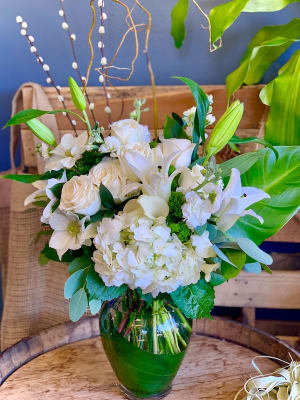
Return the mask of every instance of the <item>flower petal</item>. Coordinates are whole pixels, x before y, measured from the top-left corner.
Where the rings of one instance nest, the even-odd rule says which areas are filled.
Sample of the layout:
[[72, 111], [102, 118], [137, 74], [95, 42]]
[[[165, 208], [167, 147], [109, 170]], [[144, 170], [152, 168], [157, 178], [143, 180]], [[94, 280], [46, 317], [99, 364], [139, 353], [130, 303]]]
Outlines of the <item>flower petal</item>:
[[52, 229], [59, 231], [64, 231], [66, 230], [69, 223], [69, 222], [68, 218], [64, 215], [58, 212], [56, 212], [52, 214], [49, 220], [49, 223]]
[[160, 197], [156, 196], [152, 196], [142, 195], [136, 201], [140, 204], [144, 211], [144, 213], [148, 218], [155, 219], [161, 217], [167, 217], [169, 213], [169, 209], [168, 205], [165, 200]]

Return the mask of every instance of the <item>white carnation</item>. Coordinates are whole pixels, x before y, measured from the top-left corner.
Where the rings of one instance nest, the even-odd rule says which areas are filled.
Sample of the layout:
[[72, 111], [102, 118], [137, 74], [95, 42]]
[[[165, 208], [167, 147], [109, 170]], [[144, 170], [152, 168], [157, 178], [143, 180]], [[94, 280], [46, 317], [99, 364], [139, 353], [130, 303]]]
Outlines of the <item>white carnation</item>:
[[183, 217], [188, 227], [191, 229], [204, 225], [210, 217], [211, 213], [207, 206], [209, 205], [206, 201], [202, 200], [199, 194], [193, 191], [186, 193], [186, 203], [182, 206]]
[[115, 122], [111, 124], [111, 136], [117, 139], [123, 145], [135, 143], [140, 142], [150, 142], [150, 135], [147, 127], [140, 124], [136, 121], [132, 119], [126, 119]]

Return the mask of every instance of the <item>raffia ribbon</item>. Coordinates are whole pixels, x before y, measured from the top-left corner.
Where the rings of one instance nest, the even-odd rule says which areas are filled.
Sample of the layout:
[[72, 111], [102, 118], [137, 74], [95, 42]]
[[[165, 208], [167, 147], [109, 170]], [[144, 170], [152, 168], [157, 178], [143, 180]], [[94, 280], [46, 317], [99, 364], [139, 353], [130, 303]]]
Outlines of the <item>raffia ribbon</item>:
[[[259, 374], [259, 375], [251, 378], [247, 381], [242, 389], [235, 396], [234, 400], [238, 400], [243, 392], [246, 393], [246, 397], [243, 397], [243, 400], [300, 400], [300, 361], [291, 361], [291, 363], [286, 362], [275, 357], [263, 356], [257, 356], [252, 361], [252, 365]], [[263, 374], [257, 365], [255, 360], [264, 358], [279, 361], [287, 366], [280, 368], [269, 374]]]

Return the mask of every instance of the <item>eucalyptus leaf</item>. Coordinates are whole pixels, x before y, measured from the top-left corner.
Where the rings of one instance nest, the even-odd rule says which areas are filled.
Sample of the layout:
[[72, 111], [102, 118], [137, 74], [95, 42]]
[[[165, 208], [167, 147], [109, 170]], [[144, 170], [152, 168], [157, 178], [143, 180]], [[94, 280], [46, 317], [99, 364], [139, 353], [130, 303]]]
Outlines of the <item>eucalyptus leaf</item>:
[[88, 306], [88, 302], [87, 295], [84, 289], [82, 288], [81, 288], [73, 295], [70, 301], [69, 306], [69, 314], [70, 318], [73, 322], [77, 322], [84, 314], [86, 311]]
[[91, 265], [91, 258], [87, 256], [82, 256], [75, 258], [68, 266], [68, 272], [70, 275], [74, 273], [79, 270], [81, 270]]
[[265, 199], [251, 206], [254, 211], [264, 219], [263, 224], [251, 216], [245, 216], [239, 219], [236, 223], [227, 233], [233, 237], [245, 237], [253, 240], [256, 244], [260, 244], [266, 239], [274, 234], [278, 231], [295, 215], [299, 208], [300, 190], [300, 184], [299, 180], [300, 172], [300, 147], [294, 146], [278, 146], [276, 148], [279, 154], [279, 160], [276, 161], [274, 154], [269, 150], [264, 149], [265, 155], [260, 159], [245, 173], [241, 176], [242, 186], [249, 186], [258, 188], [264, 191], [270, 195], [271, 199]]
[[27, 126], [36, 137], [45, 143], [52, 146], [55, 146], [56, 144], [55, 138], [52, 132], [47, 126], [37, 119], [32, 119], [26, 122]]
[[215, 245], [213, 245], [213, 248], [218, 257], [223, 261], [224, 261], [228, 264], [229, 264], [235, 268], [237, 268], [237, 267], [233, 261], [228, 257], [227, 256], [222, 250]]
[[166, 139], [176, 138], [179, 139], [179, 138], [188, 139], [188, 137], [180, 124], [177, 120], [173, 119], [168, 116], [166, 116], [166, 117], [163, 129], [164, 137]]
[[264, 264], [269, 265], [273, 263], [273, 260], [271, 256], [259, 248], [251, 239], [247, 238], [235, 238], [235, 240], [241, 249], [242, 250], [253, 259], [259, 262]]
[[89, 307], [92, 315], [96, 315], [100, 310], [103, 303], [101, 300], [97, 299], [93, 299], [89, 301]]
[[200, 236], [206, 231], [207, 227], [207, 223], [204, 224], [204, 225], [196, 227], [194, 230], [196, 234]]
[[277, 78], [273, 81], [272, 90], [272, 95], [270, 105], [270, 109], [265, 129], [265, 139], [273, 145], [282, 145], [286, 146], [293, 145], [300, 145], [300, 78], [300, 50], [297, 50], [292, 56], [286, 65], [282, 67]]
[[256, 263], [246, 263], [243, 268], [246, 272], [256, 274], [260, 274], [262, 269], [261, 264], [258, 262], [254, 262]]
[[248, 171], [257, 161], [265, 156], [266, 150], [258, 150], [260, 151], [246, 153], [235, 157], [222, 163], [219, 166], [222, 172], [222, 177], [224, 178], [230, 176], [232, 168], [235, 168], [239, 170], [241, 175]]
[[299, 40], [300, 34], [300, 18], [296, 18], [284, 25], [266, 26], [259, 30], [251, 41], [242, 59], [239, 67], [226, 77], [227, 94], [228, 100], [232, 95], [232, 94], [244, 84], [251, 85], [259, 82], [272, 63], [278, 59], [281, 54], [285, 52], [292, 43]]
[[70, 299], [79, 289], [84, 287], [85, 284], [86, 272], [84, 269], [80, 269], [73, 273], [67, 280], [65, 284], [64, 291], [64, 296], [66, 299]]
[[173, 8], [171, 14], [171, 19], [172, 23], [171, 28], [171, 35], [173, 36], [175, 45], [176, 48], [180, 48], [182, 45], [184, 41], [185, 37], [185, 21], [187, 16], [188, 10], [189, 0], [178, 0], [176, 4]]

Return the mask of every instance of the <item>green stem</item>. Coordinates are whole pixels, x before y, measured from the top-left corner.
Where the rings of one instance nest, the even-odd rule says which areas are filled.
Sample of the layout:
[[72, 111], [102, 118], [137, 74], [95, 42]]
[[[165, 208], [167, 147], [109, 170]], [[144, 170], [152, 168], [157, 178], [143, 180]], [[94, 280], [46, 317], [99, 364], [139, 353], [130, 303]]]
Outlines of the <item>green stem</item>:
[[170, 303], [169, 305], [175, 312], [176, 310], [176, 312], [180, 319], [183, 324], [183, 325], [187, 330], [190, 334], [192, 332], [192, 328], [187, 321], [185, 317], [182, 313], [178, 308], [173, 306]]
[[85, 110], [83, 110], [82, 113], [84, 117], [84, 119], [88, 129], [88, 131], [90, 134], [92, 130], [91, 127], [88, 116]]
[[152, 307], [153, 319], [152, 325], [153, 331], [153, 352], [154, 354], [158, 354], [158, 350], [157, 331], [157, 309], [159, 304], [157, 300], [154, 300], [153, 303]]

